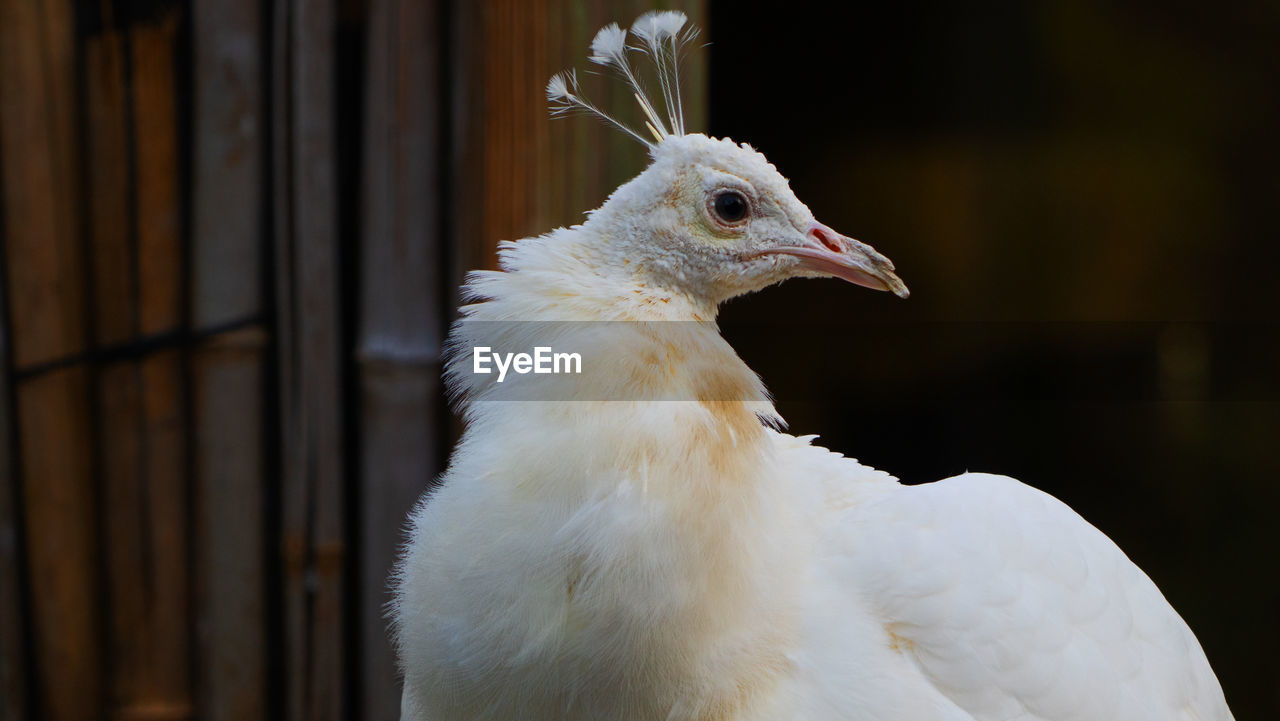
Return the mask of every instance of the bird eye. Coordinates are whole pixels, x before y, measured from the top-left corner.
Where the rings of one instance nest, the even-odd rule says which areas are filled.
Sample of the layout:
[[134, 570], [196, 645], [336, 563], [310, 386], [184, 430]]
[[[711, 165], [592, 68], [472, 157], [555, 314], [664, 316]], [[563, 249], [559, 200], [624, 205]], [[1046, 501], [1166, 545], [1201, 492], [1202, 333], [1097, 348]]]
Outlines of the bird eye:
[[738, 223], [747, 217], [749, 207], [747, 199], [738, 191], [723, 191], [714, 197], [711, 204], [712, 210], [719, 220], [729, 224]]

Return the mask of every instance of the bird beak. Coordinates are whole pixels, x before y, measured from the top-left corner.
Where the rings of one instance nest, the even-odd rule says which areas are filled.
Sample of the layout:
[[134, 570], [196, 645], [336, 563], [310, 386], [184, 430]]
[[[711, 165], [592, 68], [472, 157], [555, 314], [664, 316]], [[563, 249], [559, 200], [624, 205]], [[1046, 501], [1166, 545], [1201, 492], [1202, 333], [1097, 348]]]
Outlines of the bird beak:
[[829, 227], [815, 221], [806, 234], [803, 245], [771, 248], [763, 251], [757, 255], [775, 254], [790, 255], [798, 258], [803, 268], [839, 278], [861, 286], [877, 290], [887, 290], [904, 299], [908, 297], [909, 291], [903, 282], [894, 272], [894, 265], [890, 260], [870, 246], [857, 240], [841, 235]]

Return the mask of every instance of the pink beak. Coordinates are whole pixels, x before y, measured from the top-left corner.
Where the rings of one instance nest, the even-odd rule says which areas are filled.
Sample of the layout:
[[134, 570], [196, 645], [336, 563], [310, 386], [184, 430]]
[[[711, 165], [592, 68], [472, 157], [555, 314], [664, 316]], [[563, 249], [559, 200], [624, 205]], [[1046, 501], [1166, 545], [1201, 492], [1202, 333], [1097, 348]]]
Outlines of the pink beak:
[[841, 235], [829, 227], [815, 221], [806, 235], [804, 245], [779, 247], [763, 251], [758, 255], [773, 254], [790, 255], [799, 258], [803, 268], [839, 278], [861, 286], [877, 290], [887, 290], [904, 299], [908, 297], [909, 291], [903, 282], [894, 272], [894, 265], [890, 260], [865, 243]]

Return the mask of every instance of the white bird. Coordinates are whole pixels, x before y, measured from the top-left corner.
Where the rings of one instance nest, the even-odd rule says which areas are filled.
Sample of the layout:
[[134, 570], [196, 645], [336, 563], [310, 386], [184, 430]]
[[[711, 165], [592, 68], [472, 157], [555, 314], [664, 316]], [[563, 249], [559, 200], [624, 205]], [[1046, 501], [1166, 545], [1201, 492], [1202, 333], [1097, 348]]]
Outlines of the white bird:
[[[891, 263], [876, 251], [817, 222], [774, 167], [749, 146], [684, 132], [676, 62], [691, 33], [678, 12], [645, 14], [628, 33], [614, 24], [595, 37], [592, 60], [617, 71], [632, 88], [647, 118], [645, 131], [631, 130], [587, 102], [571, 73], [553, 78], [547, 92], [558, 107], [596, 114], [649, 145], [653, 162], [578, 226], [502, 245], [499, 270], [472, 273], [447, 372], [468, 424], [440, 486], [412, 514], [409, 542], [398, 571], [393, 619], [404, 674], [403, 721], [1069, 721], [1220, 721], [1232, 719], [1217, 680], [1191, 631], [1150, 580], [1109, 539], [1056, 499], [1008, 477], [972, 473], [916, 487], [784, 432], [760, 381], [720, 336], [713, 323], [720, 303], [792, 277], [832, 276], [908, 296]], [[582, 373], [523, 373], [508, 360], [505, 380], [477, 371], [477, 345], [501, 358], [500, 349], [550, 347], [579, 354]], [[662, 106], [645, 96], [629, 58], [645, 56], [656, 63]]]

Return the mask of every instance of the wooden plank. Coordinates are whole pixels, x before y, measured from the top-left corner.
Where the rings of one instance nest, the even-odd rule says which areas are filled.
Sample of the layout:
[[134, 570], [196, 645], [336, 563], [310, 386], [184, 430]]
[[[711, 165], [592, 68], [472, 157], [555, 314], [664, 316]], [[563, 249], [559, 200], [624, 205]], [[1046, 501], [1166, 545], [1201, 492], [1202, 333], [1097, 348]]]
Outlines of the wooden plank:
[[359, 580], [360, 718], [370, 721], [395, 721], [400, 709], [398, 673], [385, 619], [389, 578], [409, 510], [439, 469], [437, 429], [441, 401], [439, 383], [442, 322], [439, 262], [445, 249], [439, 234], [437, 115], [439, 37], [434, 6], [414, 0], [374, 0], [370, 7], [364, 156], [358, 356], [361, 399]]
[[[101, 598], [95, 505], [89, 488], [91, 431], [87, 414], [88, 376], [83, 368], [70, 368], [43, 374], [25, 381], [17, 392], [23, 485], [35, 659], [36, 691], [46, 719], [70, 721], [96, 717], [104, 706], [101, 614], [97, 600]], [[76, 694], [66, 693], [67, 683], [75, 683]]]
[[195, 531], [196, 699], [198, 717], [211, 721], [252, 721], [266, 718], [268, 693], [265, 564], [264, 453], [262, 428], [265, 334], [260, 325], [262, 236], [260, 203], [262, 159], [261, 54], [260, 8], [253, 0], [196, 0], [192, 5], [194, 101], [193, 196], [190, 317], [198, 330], [245, 322], [247, 327], [216, 334], [193, 350], [191, 362]]
[[136, 215], [138, 242], [139, 332], [146, 335], [168, 331], [178, 327], [183, 322], [182, 247], [180, 232], [181, 205], [178, 160], [178, 126], [175, 69], [179, 62], [178, 35], [180, 14], [172, 10], [156, 21], [136, 25], [129, 29], [131, 55], [134, 134], [141, 142], [135, 143]]
[[71, 11], [67, 1], [37, 5], [19, 0], [0, 0], [0, 115], [0, 160], [4, 165], [4, 200], [7, 250], [9, 254], [11, 310], [14, 363], [18, 369], [81, 351], [85, 340], [81, 287], [82, 278], [77, 235], [75, 132], [75, 59]]
[[93, 340], [96, 345], [118, 344], [136, 335], [133, 297], [138, 284], [132, 260], [131, 238], [132, 214], [130, 206], [130, 142], [125, 93], [125, 61], [120, 33], [112, 28], [84, 39], [85, 130], [87, 153], [84, 166], [88, 181], [88, 231], [93, 294]]
[[[189, 650], [191, 629], [187, 570], [189, 566], [183, 361], [179, 351], [162, 351], [143, 358], [116, 362], [102, 369], [98, 382], [99, 471], [103, 486], [110, 630], [110, 715], [117, 719], [189, 719], [193, 714]], [[178, 234], [176, 106], [173, 72], [177, 16], [171, 12], [122, 30], [110, 29], [87, 39], [85, 60], [88, 113], [88, 165], [90, 181], [90, 234], [95, 272], [95, 332], [99, 344], [116, 343], [149, 334], [177, 331], [181, 316], [181, 241]]]
[[[444, 224], [449, 236], [446, 241], [454, 251], [447, 281], [449, 289], [458, 289], [466, 273], [473, 268], [492, 267], [478, 238], [481, 228], [478, 214], [484, 176], [479, 165], [484, 159], [484, 134], [477, 124], [484, 110], [481, 95], [474, 88], [484, 80], [483, 49], [476, 45], [487, 41], [480, 3], [454, 3], [450, 14], [451, 26], [446, 30], [454, 40], [449, 46], [450, 84], [447, 153], [441, 156], [448, 175], [442, 181], [448, 190]], [[455, 290], [447, 296], [446, 306], [452, 312], [460, 298]]]
[[260, 500], [263, 460], [261, 415], [254, 401], [262, 392], [262, 356], [267, 337], [259, 328], [251, 328], [215, 336], [201, 345], [193, 355], [194, 464], [197, 472], [195, 495], [196, 595], [198, 672], [196, 700], [200, 719], [266, 719], [266, 640], [264, 597], [264, 511]]
[[[26, 654], [25, 631], [29, 624], [23, 597], [24, 589], [21, 569], [19, 481], [14, 444], [13, 406], [9, 391], [10, 372], [8, 361], [10, 346], [5, 282], [2, 262], [0, 262], [0, 721], [23, 721], [29, 717], [27, 701], [30, 662]], [[3, 235], [0, 235], [0, 248], [3, 248]]]
[[150, 571], [145, 601], [150, 612], [146, 619], [146, 645], [142, 648], [145, 674], [144, 696], [128, 717], [158, 721], [176, 721], [195, 717], [194, 694], [191, 676], [192, 623], [189, 572], [192, 561], [188, 530], [190, 521], [185, 422], [185, 365], [182, 353], [176, 350], [158, 353], [144, 360], [141, 369], [141, 425], [146, 444], [141, 460], [147, 484], [142, 521], [148, 533], [145, 559]]
[[121, 361], [101, 369], [96, 387], [98, 398], [99, 473], [103, 484], [103, 508], [109, 641], [109, 716], [128, 716], [131, 709], [145, 698], [145, 673], [143, 651], [148, 628], [145, 593], [150, 581], [145, 560], [145, 535], [140, 504], [145, 490], [140, 458], [145, 440], [140, 433], [140, 381], [137, 363]]
[[[274, 293], [276, 308], [276, 343], [278, 402], [280, 410], [281, 530], [279, 545], [283, 615], [283, 656], [287, 659], [305, 659], [306, 608], [305, 593], [306, 536], [297, 530], [305, 523], [305, 486], [296, 479], [300, 469], [306, 466], [299, 456], [301, 429], [295, 424], [300, 393], [296, 371], [298, 346], [294, 324], [293, 215], [291, 116], [290, 108], [292, 75], [292, 1], [274, 3], [272, 22], [272, 106], [278, 110], [272, 114], [273, 155], [271, 163], [274, 186], [271, 201], [275, 252]], [[283, 693], [285, 709], [305, 709], [305, 684], [301, 667], [295, 662], [287, 669]]]
[[262, 290], [257, 270], [261, 265], [261, 131], [263, 116], [261, 105], [261, 41], [258, 4], [252, 0], [194, 0], [193, 11], [194, 76], [195, 80], [193, 199], [192, 314], [196, 328], [220, 325], [260, 313]]
[[[182, 352], [175, 350], [153, 354], [141, 361], [141, 433], [146, 442], [141, 461], [146, 484], [141, 522], [148, 532], [145, 557], [150, 573], [146, 643], [144, 647], [145, 695], [130, 717], [159, 721], [189, 719], [195, 715], [191, 673], [192, 625], [189, 570], [192, 559], [188, 532], [191, 522], [187, 461], [185, 362]], [[182, 323], [184, 297], [178, 156], [178, 112], [174, 72], [178, 61], [178, 10], [130, 28], [134, 137], [144, 140], [134, 144], [135, 159], [138, 302], [137, 313], [138, 331], [146, 336], [178, 329]]]
[[[84, 39], [85, 132], [87, 153], [89, 258], [92, 274], [94, 342], [99, 345], [124, 342], [135, 335], [133, 291], [136, 287], [131, 251], [130, 179], [124, 60], [120, 33], [111, 28]], [[109, 715], [137, 700], [141, 673], [137, 634], [145, 622], [142, 597], [144, 565], [139, 562], [141, 535], [137, 506], [140, 446], [137, 372], [134, 363], [123, 362], [102, 369], [95, 387], [97, 398], [98, 470], [102, 484], [110, 667], [109, 672]]]
[[[145, 591], [148, 587], [144, 524], [140, 503], [146, 490], [141, 465], [142, 448], [139, 363], [122, 360], [99, 370], [93, 387], [96, 395], [97, 468], [102, 487], [105, 571], [109, 667], [107, 716], [127, 719], [135, 706], [145, 700], [145, 673], [143, 651], [148, 630]], [[125, 50], [121, 33], [109, 25], [84, 39], [85, 130], [89, 249], [92, 277], [94, 342], [99, 346], [132, 340], [137, 334], [137, 283], [131, 200], [131, 132], [127, 103]]]
[[[85, 349], [85, 268], [79, 233], [79, 183], [76, 130], [76, 61], [73, 11], [69, 2], [35, 4], [14, 0], [0, 0], [0, 139], [5, 233], [14, 362], [17, 370], [73, 355]], [[21, 464], [31, 616], [35, 702], [52, 721], [93, 718], [103, 709], [99, 554], [94, 491], [92, 482], [87, 374], [73, 366], [29, 378], [16, 388], [18, 436], [23, 449]]]
[[288, 153], [276, 170], [286, 197], [278, 198], [276, 213], [287, 224], [277, 236], [281, 279], [277, 289], [278, 327], [288, 336], [289, 354], [281, 353], [280, 383], [291, 388], [282, 398], [282, 420], [286, 433], [284, 440], [282, 554], [284, 570], [286, 649], [286, 717], [304, 721], [342, 718], [346, 708], [344, 581], [346, 565], [343, 470], [341, 292], [336, 207], [334, 116], [334, 62], [335, 10], [333, 0], [293, 0], [282, 13], [286, 56], [280, 59], [289, 70], [281, 86], [278, 106], [288, 108], [288, 122], [277, 137]]

